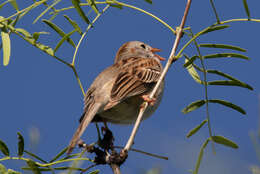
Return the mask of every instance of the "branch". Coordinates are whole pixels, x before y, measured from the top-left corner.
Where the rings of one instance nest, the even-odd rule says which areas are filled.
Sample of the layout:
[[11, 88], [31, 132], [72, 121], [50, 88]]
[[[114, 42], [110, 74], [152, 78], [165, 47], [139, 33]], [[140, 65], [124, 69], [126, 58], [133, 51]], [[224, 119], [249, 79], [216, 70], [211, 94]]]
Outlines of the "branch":
[[[156, 85], [153, 90], [148, 97], [153, 98], [155, 94], [159, 87], [159, 86], [162, 82], [172, 63], [176, 61], [177, 59], [175, 56], [176, 51], [183, 33], [183, 30], [186, 20], [190, 7], [191, 3], [192, 0], [188, 0], [186, 6], [182, 20], [180, 25], [176, 32], [176, 37], [171, 53], [163, 71]], [[125, 152], [129, 151], [132, 145], [139, 126], [142, 119], [143, 115], [145, 111], [148, 106], [148, 103], [144, 101], [143, 105], [144, 106], [140, 108], [139, 114], [133, 129], [131, 134], [126, 145], [124, 149]]]
[[115, 164], [110, 164], [110, 166], [114, 174], [121, 174], [119, 165]]

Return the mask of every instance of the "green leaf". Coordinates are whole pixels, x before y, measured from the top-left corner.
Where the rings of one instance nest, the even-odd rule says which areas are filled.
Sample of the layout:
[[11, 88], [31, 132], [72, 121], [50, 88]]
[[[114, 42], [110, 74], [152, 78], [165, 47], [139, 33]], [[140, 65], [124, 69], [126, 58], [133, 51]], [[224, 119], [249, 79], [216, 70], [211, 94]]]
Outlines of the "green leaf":
[[[197, 83], [202, 84], [204, 83], [202, 82], [199, 75], [191, 63], [190, 65], [186, 67], [187, 70], [191, 76]], [[189, 60], [186, 56], [185, 63], [185, 64], [188, 63]]]
[[[5, 23], [5, 20], [5, 18], [1, 16], [0, 17], [0, 21], [4, 20], [2, 21], [4, 21], [3, 23], [0, 23], [0, 28], [3, 28]], [[1, 7], [1, 6], [0, 5], [0, 7]]]
[[204, 124], [208, 122], [207, 118], [206, 120], [205, 120], [198, 125], [194, 128], [191, 130], [189, 132], [186, 136], [188, 138], [195, 134], [199, 129], [200, 131], [200, 129]]
[[33, 33], [33, 34], [32, 38], [33, 37], [35, 41], [36, 42], [41, 34], [50, 34], [47, 32], [37, 32]]
[[11, 43], [9, 35], [7, 31], [3, 29], [2, 28], [1, 35], [2, 40], [3, 54], [3, 65], [6, 66], [9, 64], [11, 51]]
[[236, 46], [223, 44], [200, 44], [199, 46], [201, 47], [214, 48], [228, 49], [244, 52], [246, 52], [246, 50]]
[[99, 15], [99, 12], [94, 0], [86, 0], [90, 5], [93, 10], [94, 10], [97, 15]]
[[7, 173], [5, 174], [22, 174], [19, 172], [15, 171], [11, 169], [8, 169]]
[[24, 29], [20, 28], [16, 28], [15, 30], [18, 34], [19, 33], [23, 35], [22, 38], [28, 42], [33, 45], [35, 44], [35, 40], [34, 39], [29, 32]]
[[24, 151], [25, 153], [34, 158], [44, 163], [49, 163], [46, 161], [34, 154], [25, 150]]
[[233, 148], [237, 149], [238, 147], [238, 145], [232, 141], [222, 136], [213, 136], [211, 137], [214, 142], [220, 144]]
[[96, 170], [89, 173], [90, 174], [97, 174], [101, 171], [98, 170]]
[[232, 58], [230, 57], [235, 58], [239, 58], [247, 60], [249, 60], [249, 57], [246, 56], [241, 54], [235, 53], [219, 53], [215, 54], [210, 54], [202, 57], [206, 59], [217, 58]]
[[201, 31], [203, 32], [199, 35], [201, 35], [211, 32], [219, 30], [222, 30], [227, 28], [231, 26], [229, 25], [219, 25], [215, 26], [211, 26], [206, 29], [207, 30]]
[[199, 169], [200, 165], [204, 152], [205, 149], [207, 145], [210, 140], [209, 137], [203, 144], [201, 148], [200, 149], [199, 155], [196, 163], [195, 169], [193, 173], [194, 174], [198, 174]]
[[34, 161], [30, 160], [28, 160], [27, 163], [27, 165], [31, 168], [33, 173], [36, 174], [41, 174], [41, 172], [38, 167], [38, 166]]
[[45, 45], [40, 43], [36, 43], [35, 46], [43, 51], [51, 56], [54, 56], [54, 52], [53, 49], [48, 46]]
[[27, 31], [24, 29], [21, 28], [17, 28], [14, 30], [22, 34], [26, 37], [28, 38], [32, 38], [31, 34]]
[[0, 141], [0, 149], [2, 153], [6, 156], [9, 156], [9, 150], [5, 143], [1, 140]]
[[0, 9], [6, 4], [9, 2], [8, 0], [6, 1], [1, 4], [0, 5]]
[[68, 155], [60, 159], [60, 161], [68, 159], [79, 156], [81, 154], [79, 153], [75, 153], [77, 154]]
[[206, 103], [205, 100], [198, 100], [194, 102], [193, 102], [183, 109], [182, 112], [185, 114], [190, 112], [201, 107], [202, 106]]
[[246, 112], [240, 107], [230, 102], [222, 100], [215, 99], [212, 99], [208, 101], [212, 103], [217, 103], [222, 105], [233, 109], [243, 114], [246, 114]]
[[217, 70], [207, 70], [207, 73], [215, 74], [226, 78], [234, 81], [239, 81], [239, 80], [227, 74]]
[[81, 29], [77, 23], [71, 19], [66, 15], [63, 16], [70, 22], [70, 23], [77, 32], [81, 35], [83, 34], [82, 30]]
[[0, 163], [0, 172], [1, 174], [5, 174], [6, 170], [5, 166]]
[[62, 0], [55, 0], [52, 5], [48, 6], [37, 18], [33, 21], [33, 24], [37, 22], [40, 18], [52, 8], [60, 2]]
[[[45, 45], [38, 42], [36, 44], [36, 40], [32, 37], [30, 33], [23, 29], [19, 28], [15, 29], [15, 32], [18, 32], [22, 34], [23, 34], [24, 37], [21, 37], [25, 40], [36, 47], [48, 54], [52, 56], [54, 56], [54, 53], [53, 49], [48, 46]], [[37, 38], [37, 33], [35, 37]]]
[[58, 43], [54, 49], [54, 54], [56, 52], [63, 43], [63, 42], [69, 38], [72, 34], [76, 32], [76, 30], [74, 30], [64, 36]]
[[14, 21], [13, 19], [12, 22], [9, 24], [14, 27], [17, 23], [20, 18], [20, 15], [17, 15]]
[[[41, 171], [47, 171], [60, 170], [58, 171], [67, 170], [72, 170], [81, 171], [85, 171], [85, 169], [73, 167], [57, 167], [55, 168], [38, 168], [40, 172]], [[26, 167], [22, 167], [23, 170], [27, 170], [31, 171], [33, 169]]]
[[216, 85], [231, 86], [236, 86], [249, 89], [249, 90], [253, 90], [253, 88], [249, 85], [245, 83], [239, 81], [225, 80], [220, 80], [218, 81], [212, 81], [208, 82], [208, 85]]
[[65, 148], [59, 153], [51, 160], [50, 161], [49, 163], [51, 163], [55, 161], [61, 156], [66, 153], [66, 152], [68, 148], [67, 147]]
[[194, 56], [189, 59], [188, 58], [188, 56], [185, 56], [186, 58], [187, 59], [189, 60], [183, 65], [185, 68], [192, 64], [193, 64], [193, 62], [199, 57], [196, 55]]
[[20, 132], [16, 133], [18, 134], [18, 155], [20, 158], [23, 154], [24, 150], [24, 139]]
[[[55, 31], [62, 37], [64, 37], [66, 35], [65, 32], [62, 32], [64, 31], [55, 24], [48, 20], [43, 20], [43, 22], [47, 24], [49, 26]], [[74, 48], [76, 47], [72, 39], [69, 38], [68, 37], [66, 41], [71, 44]]]
[[19, 10], [16, 0], [9, 0], [9, 1], [13, 7], [14, 7], [16, 11], [20, 11]]
[[215, 74], [226, 78], [232, 80], [230, 81], [218, 81], [208, 82], [209, 85], [224, 85], [233, 86], [237, 86], [245, 88], [252, 90], [254, 90], [252, 89], [254, 88], [249, 85], [227, 74], [217, 70], [207, 70], [207, 73]]
[[[38, 167], [37, 170], [41, 172], [52, 171], [55, 169], [53, 168], [42, 168]], [[23, 170], [31, 171], [36, 170], [30, 167], [21, 167], [22, 171]]]
[[50, 21], [54, 20], [59, 13], [58, 12], [54, 12], [53, 14], [49, 19]]
[[78, 0], [71, 0], [72, 3], [78, 13], [83, 20], [88, 24], [90, 24], [90, 22], [88, 18], [86, 16], [84, 12], [81, 8], [80, 5], [80, 1]]
[[252, 18], [250, 16], [250, 12], [248, 7], [247, 0], [243, 0], [244, 9], [245, 9], [248, 19]]
[[204, 72], [206, 70], [202, 70], [204, 69], [198, 66], [194, 63], [191, 65], [197, 70], [201, 72]]
[[119, 4], [110, 4], [110, 6], [115, 8], [122, 9], [123, 9], [123, 6]]
[[97, 174], [101, 172], [98, 170], [96, 170], [89, 173], [90, 174]]
[[152, 0], [145, 0], [147, 3], [152, 4]]

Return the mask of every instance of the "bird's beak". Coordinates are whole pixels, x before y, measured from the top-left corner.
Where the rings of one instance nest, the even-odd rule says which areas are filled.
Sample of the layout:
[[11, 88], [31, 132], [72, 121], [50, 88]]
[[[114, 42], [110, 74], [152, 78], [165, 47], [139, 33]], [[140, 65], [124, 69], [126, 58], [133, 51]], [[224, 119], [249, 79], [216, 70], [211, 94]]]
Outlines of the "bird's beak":
[[[156, 48], [152, 48], [151, 51], [153, 53], [162, 51], [160, 49]], [[158, 59], [162, 61], [166, 60], [166, 59], [156, 54], [155, 55]]]
[[160, 52], [161, 50], [157, 48], [153, 48], [152, 47], [151, 52], [155, 53], [156, 52]]

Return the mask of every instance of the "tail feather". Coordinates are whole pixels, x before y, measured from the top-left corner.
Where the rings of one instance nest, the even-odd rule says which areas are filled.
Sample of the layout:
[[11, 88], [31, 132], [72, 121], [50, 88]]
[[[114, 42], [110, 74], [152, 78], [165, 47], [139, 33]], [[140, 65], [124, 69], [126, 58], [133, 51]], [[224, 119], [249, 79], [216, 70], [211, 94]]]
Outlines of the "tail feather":
[[73, 136], [71, 140], [67, 150], [67, 154], [70, 154], [76, 145], [78, 141], [82, 135], [85, 130], [91, 122], [94, 117], [98, 111], [101, 105], [101, 103], [92, 103], [94, 104], [90, 107], [89, 108], [87, 112], [86, 110], [84, 117], [83, 117], [79, 126]]

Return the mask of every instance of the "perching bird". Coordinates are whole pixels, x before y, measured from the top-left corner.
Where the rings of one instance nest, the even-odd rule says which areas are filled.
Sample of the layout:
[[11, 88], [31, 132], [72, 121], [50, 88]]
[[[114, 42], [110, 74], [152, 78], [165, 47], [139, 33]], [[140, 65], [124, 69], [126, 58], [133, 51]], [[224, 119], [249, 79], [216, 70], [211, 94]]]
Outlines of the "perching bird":
[[150, 46], [139, 41], [132, 41], [124, 44], [120, 47], [116, 55], [115, 60], [113, 65], [107, 68], [98, 75], [87, 91], [84, 101], [84, 112], [80, 120], [80, 124], [70, 142], [67, 153], [71, 153], [84, 131], [91, 122], [97, 122], [101, 121], [105, 122], [109, 122], [117, 124], [131, 124], [135, 122], [139, 112], [140, 107], [144, 100], [151, 103], [145, 112], [143, 118], [148, 118], [158, 107], [162, 97], [164, 86], [164, 82], [161, 84], [154, 97], [156, 99], [150, 99], [148, 96], [158, 80], [162, 71], [162, 66], [159, 60], [165, 60], [165, 59], [153, 53], [160, 51], [159, 49]]

